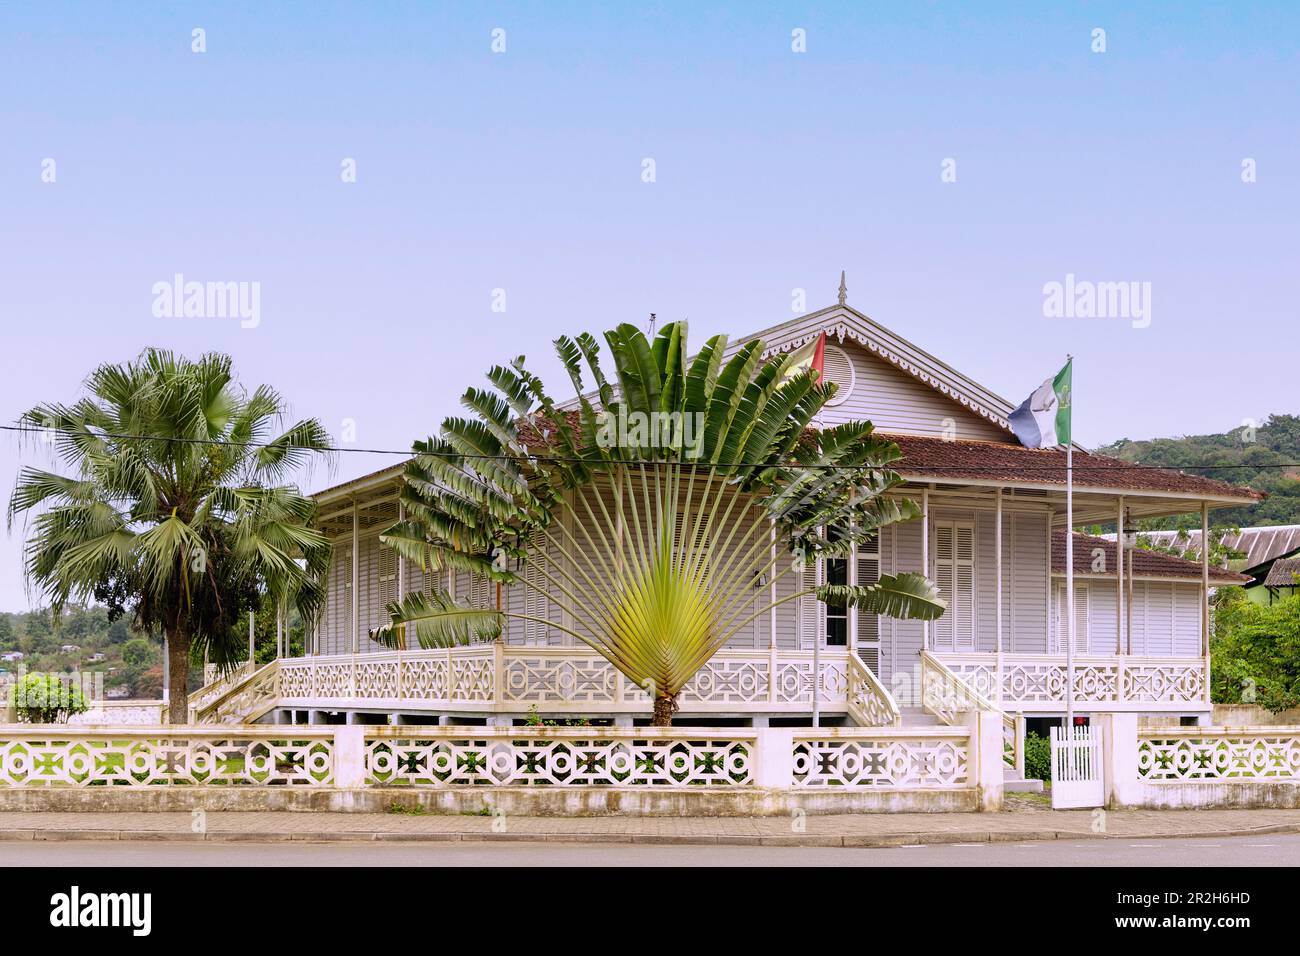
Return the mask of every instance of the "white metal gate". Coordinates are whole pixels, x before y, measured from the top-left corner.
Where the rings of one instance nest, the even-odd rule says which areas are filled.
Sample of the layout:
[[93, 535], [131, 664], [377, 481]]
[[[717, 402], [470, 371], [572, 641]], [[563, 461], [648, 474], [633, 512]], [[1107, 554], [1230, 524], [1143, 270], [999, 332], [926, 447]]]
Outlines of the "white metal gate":
[[1053, 809], [1099, 807], [1104, 804], [1104, 789], [1101, 760], [1100, 731], [1091, 727], [1051, 727], [1050, 731], [1051, 739], [1051, 796]]

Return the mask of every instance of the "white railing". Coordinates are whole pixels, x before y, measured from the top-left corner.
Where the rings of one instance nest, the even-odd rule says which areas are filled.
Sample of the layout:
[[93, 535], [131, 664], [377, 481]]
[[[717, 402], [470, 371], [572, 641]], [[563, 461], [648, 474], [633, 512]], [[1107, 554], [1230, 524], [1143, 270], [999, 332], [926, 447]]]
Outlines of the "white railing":
[[794, 787], [799, 788], [858, 787], [876, 789], [960, 789], [972, 786], [969, 730], [958, 728], [901, 728], [890, 730], [872, 731], [796, 730], [794, 734]]
[[1250, 728], [1167, 728], [1138, 730], [1137, 771], [1139, 780], [1150, 782], [1229, 781], [1234, 780], [1279, 780], [1300, 781], [1300, 728], [1283, 726]]
[[40, 788], [260, 787], [269, 786], [357, 790], [369, 788], [612, 788], [705, 790], [861, 791], [989, 790], [994, 807], [1000, 797], [1001, 771], [992, 778], [979, 766], [970, 728], [690, 728], [387, 726], [74, 728], [59, 726], [0, 725], [0, 791]]
[[[1164, 658], [1114, 655], [1081, 655], [1074, 659], [1074, 699], [1077, 707], [1106, 703], [1106, 711], [1142, 711], [1208, 709], [1208, 677], [1204, 658]], [[1001, 694], [999, 696], [997, 655], [990, 653], [940, 653], [934, 655], [969, 687], [1008, 710], [1044, 712], [1064, 711], [1068, 673], [1063, 654], [1002, 654]]]
[[367, 784], [383, 786], [607, 786], [636, 787], [753, 786], [756, 733], [742, 730], [697, 730], [678, 728], [590, 728], [488, 727], [408, 728], [368, 728], [365, 755], [365, 777]]
[[901, 711], [892, 695], [880, 682], [870, 668], [855, 655], [851, 654], [848, 659], [847, 680], [847, 710], [850, 716], [859, 726], [872, 727], [887, 727], [900, 725], [902, 721]]
[[250, 662], [246, 662], [223, 674], [213, 664], [204, 664], [204, 686], [189, 695], [189, 706], [194, 709], [202, 710], [219, 698], [230, 692], [232, 688], [243, 682], [250, 674]]
[[978, 710], [999, 714], [1003, 728], [1003, 748], [1004, 762], [1023, 776], [1025, 723], [1023, 716], [1012, 716], [991, 701], [975, 686], [960, 674], [946, 666], [946, 658], [942, 660], [928, 651], [921, 650], [921, 682], [922, 708], [948, 725], [961, 724], [967, 711]]
[[[280, 661], [274, 660], [250, 674], [245, 671], [240, 675], [230, 675], [221, 682], [220, 693], [204, 687], [191, 696], [190, 709], [191, 721], [199, 723], [238, 724], [252, 722], [275, 707], [280, 697]], [[196, 705], [196, 697], [205, 703]]]
[[[542, 647], [489, 643], [447, 649], [282, 659], [279, 670], [280, 703], [298, 708], [366, 705], [387, 708], [446, 708], [471, 713], [525, 714], [532, 706], [551, 714], [648, 714], [650, 698], [601, 656], [584, 647]], [[814, 683], [812, 651], [764, 650], [722, 650], [706, 663], [683, 689], [681, 702], [683, 713], [806, 712], [811, 709]], [[831, 649], [821, 652], [819, 696], [823, 712], [847, 709], [850, 659], [846, 650]]]
[[167, 713], [167, 704], [164, 700], [105, 699], [88, 701], [89, 710], [72, 716], [68, 720], [69, 725], [109, 725], [113, 726], [134, 725], [144, 725], [153, 726], [163, 723]]
[[332, 728], [243, 727], [238, 729], [203, 727], [81, 727], [0, 725], [0, 789], [44, 787], [149, 787], [163, 785], [251, 786], [255, 785], [328, 786], [333, 783], [334, 745]]

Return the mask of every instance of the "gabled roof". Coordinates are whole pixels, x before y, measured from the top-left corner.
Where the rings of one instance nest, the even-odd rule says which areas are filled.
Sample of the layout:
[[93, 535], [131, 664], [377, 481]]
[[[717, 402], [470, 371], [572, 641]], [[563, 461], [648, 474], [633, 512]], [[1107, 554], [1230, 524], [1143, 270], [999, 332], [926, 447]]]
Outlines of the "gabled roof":
[[[1254, 569], [1275, 558], [1288, 556], [1300, 550], [1300, 525], [1273, 525], [1238, 529], [1240, 533], [1224, 535], [1223, 544], [1235, 551], [1243, 552], [1245, 557], [1233, 562], [1246, 569]], [[1199, 548], [1200, 529], [1185, 532], [1171, 531], [1144, 532], [1144, 536], [1159, 544], [1170, 545], [1177, 540], [1186, 541], [1188, 547]]]
[[[1134, 548], [1125, 551], [1126, 576], [1193, 581], [1200, 582], [1202, 574], [1201, 563], [1164, 553]], [[1093, 578], [1101, 577], [1115, 579], [1117, 564], [1114, 540], [1074, 532], [1073, 562], [1075, 575]], [[1065, 575], [1066, 532], [1062, 529], [1052, 532], [1052, 574]], [[1242, 584], [1250, 580], [1248, 576], [1213, 566], [1209, 568], [1210, 584], [1227, 585]], [[1097, 572], [1093, 570], [1095, 548], [1103, 550], [1106, 572]]]
[[1298, 578], [1300, 578], [1300, 557], [1278, 559], [1274, 561], [1263, 584], [1268, 587], [1293, 587], [1298, 586]]
[[976, 415], [985, 419], [1011, 434], [1008, 417], [1016, 406], [847, 304], [840, 304], [813, 312], [745, 336], [732, 343], [732, 349], [757, 338], [765, 343], [764, 358], [796, 349], [812, 341], [822, 332], [842, 343], [846, 340], [856, 342], [877, 358], [891, 365]]
[[[840, 303], [733, 340], [728, 345], [728, 355], [745, 343], [759, 338], [765, 345], [764, 357], [794, 350], [825, 332], [829, 338], [855, 341], [873, 355], [1008, 433], [1008, 443], [880, 433], [898, 443], [905, 457], [896, 470], [913, 481], [959, 479], [1035, 487], [1065, 485], [1065, 450], [1029, 449], [1015, 442], [1007, 419], [1015, 405], [846, 304], [842, 287]], [[1213, 479], [1131, 463], [1089, 453], [1075, 445], [1074, 482], [1078, 488], [1191, 498], [1198, 497], [1233, 504], [1249, 504], [1266, 496], [1261, 493]], [[316, 493], [318, 501], [345, 496], [400, 477], [404, 462]], [[560, 403], [558, 407], [573, 416], [577, 400]], [[526, 444], [541, 444], [537, 436], [520, 432]]]

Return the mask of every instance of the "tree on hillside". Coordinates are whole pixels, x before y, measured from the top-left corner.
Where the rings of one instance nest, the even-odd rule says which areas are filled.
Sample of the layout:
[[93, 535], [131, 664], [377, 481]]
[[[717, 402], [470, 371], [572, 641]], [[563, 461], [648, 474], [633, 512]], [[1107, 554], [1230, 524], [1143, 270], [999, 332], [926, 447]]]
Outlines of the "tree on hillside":
[[562, 608], [566, 624], [545, 613], [463, 606], [445, 591], [416, 592], [389, 607], [392, 623], [371, 633], [379, 643], [401, 647], [411, 635], [428, 648], [499, 636], [505, 617], [518, 617], [568, 634], [597, 651], [651, 698], [654, 725], [670, 725], [683, 686], [729, 639], [773, 607], [806, 596], [893, 617], [934, 619], [945, 611], [935, 587], [921, 574], [899, 573], [865, 584], [798, 586], [773, 603], [766, 585], [812, 566], [819, 558], [844, 558], [884, 526], [920, 515], [915, 502], [885, 494], [902, 482], [888, 467], [901, 456], [896, 445], [875, 437], [871, 422], [858, 421], [820, 429], [810, 427], [835, 390], [785, 354], [762, 362], [763, 342], [749, 341], [724, 362], [725, 337], [714, 337], [688, 362], [685, 323], [666, 325], [652, 343], [631, 324], [606, 332], [616, 381], [607, 381], [593, 336], [557, 339], [556, 350], [577, 395], [584, 394], [583, 366], [598, 389], [600, 411], [584, 397], [573, 415], [562, 412], [521, 358], [487, 373], [494, 392], [471, 387], [461, 399], [473, 418], [447, 418], [438, 437], [416, 443], [400, 492], [407, 518], [384, 533], [381, 540], [427, 569], [456, 568], [501, 584], [519, 583], [534, 595], [527, 606]]
[[[1245, 425], [1224, 433], [1137, 441], [1125, 439], [1097, 449], [1098, 453], [1145, 465], [1186, 470], [1192, 473], [1267, 492], [1269, 497], [1255, 505], [1215, 510], [1215, 520], [1225, 525], [1243, 527], [1272, 524], [1300, 524], [1300, 446], [1300, 415], [1275, 414], [1269, 416], [1257, 427]], [[1192, 520], [1199, 528], [1199, 515], [1146, 520], [1142, 525], [1148, 530], [1171, 530]]]
[[238, 659], [238, 648], [230, 642], [231, 623], [266, 592], [275, 603], [293, 604], [310, 620], [321, 606], [330, 547], [312, 526], [315, 504], [284, 479], [328, 448], [328, 436], [318, 421], [309, 418], [288, 424], [285, 400], [266, 385], [247, 393], [236, 384], [229, 357], [211, 353], [194, 360], [151, 348], [130, 364], [99, 366], [86, 381], [86, 395], [72, 404], [45, 403], [26, 411], [19, 424], [44, 431], [68, 473], [24, 466], [9, 505], [9, 519], [29, 517], [25, 555], [27, 579], [51, 601], [56, 613], [72, 601], [97, 600], [115, 615], [129, 610], [137, 630], [167, 635], [171, 722], [187, 720], [187, 679], [192, 650], [223, 666]]

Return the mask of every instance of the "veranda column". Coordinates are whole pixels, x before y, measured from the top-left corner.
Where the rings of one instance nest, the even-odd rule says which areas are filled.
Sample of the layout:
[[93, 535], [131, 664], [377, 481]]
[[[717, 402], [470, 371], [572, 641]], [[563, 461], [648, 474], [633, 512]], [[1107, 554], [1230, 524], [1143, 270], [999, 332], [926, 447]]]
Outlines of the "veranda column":
[[[406, 583], [406, 565], [403, 553], [399, 550], [397, 558], [397, 579], [396, 598], [399, 603], [404, 602]], [[396, 694], [399, 700], [403, 698], [403, 674], [402, 643], [397, 646], [396, 680]], [[398, 501], [398, 516], [399, 522], [403, 522], [405, 518], [404, 502]]]
[[351, 548], [351, 627], [352, 634], [351, 647], [353, 654], [357, 653], [359, 646], [359, 511], [357, 501], [353, 497]]
[[1118, 502], [1116, 548], [1117, 596], [1117, 613], [1116, 654], [1121, 656], [1124, 652], [1124, 607], [1125, 603], [1124, 586], [1125, 552], [1124, 496], [1120, 496]]
[[1126, 679], [1124, 653], [1125, 597], [1125, 566], [1126, 562], [1124, 538], [1125, 531], [1124, 520], [1125, 497], [1120, 495], [1118, 503], [1116, 546], [1117, 597], [1116, 638], [1116, 650], [1117, 660], [1115, 682], [1115, 699], [1120, 702], [1125, 699]]
[[1208, 705], [1210, 701], [1210, 658], [1209, 637], [1210, 633], [1209, 622], [1209, 554], [1210, 548], [1208, 514], [1208, 504], [1203, 502], [1201, 509], [1202, 526], [1201, 551], [1202, 593], [1202, 612], [1201, 616], [1202, 648], [1205, 664], [1205, 698]]
[[1003, 495], [1002, 488], [996, 489], [995, 546], [995, 591], [996, 609], [995, 613], [996, 631], [996, 686], [994, 700], [1000, 705], [1003, 698], [1003, 571]]
[[777, 596], [777, 557], [776, 528], [774, 519], [769, 519], [770, 562], [769, 579], [769, 600], [771, 606], [769, 612], [769, 651], [768, 696], [769, 703], [775, 703], [778, 673], [778, 659], [777, 640], [778, 610], [776, 606]]
[[352, 629], [350, 673], [350, 696], [355, 699], [357, 690], [356, 683], [356, 655], [359, 649], [359, 512], [357, 500], [354, 496], [353, 500], [351, 554], [352, 599], [351, 604]]
[[[929, 564], [929, 488], [922, 490], [922, 521], [921, 532], [922, 540], [921, 544], [922, 572], [927, 578], [931, 575]], [[929, 621], [924, 621], [923, 626], [923, 647], [927, 650], [931, 650], [931, 630]]]

